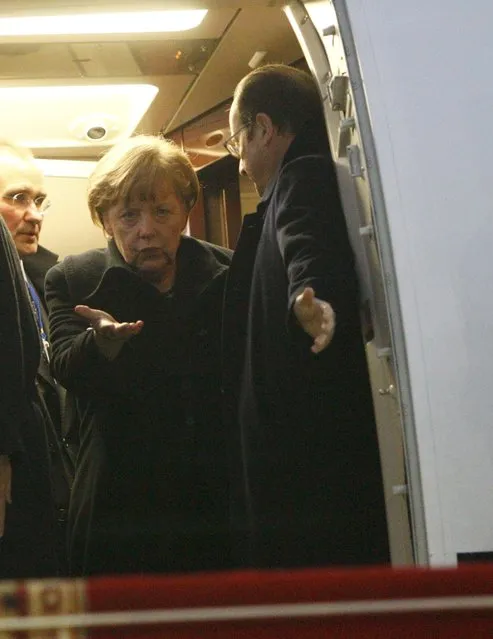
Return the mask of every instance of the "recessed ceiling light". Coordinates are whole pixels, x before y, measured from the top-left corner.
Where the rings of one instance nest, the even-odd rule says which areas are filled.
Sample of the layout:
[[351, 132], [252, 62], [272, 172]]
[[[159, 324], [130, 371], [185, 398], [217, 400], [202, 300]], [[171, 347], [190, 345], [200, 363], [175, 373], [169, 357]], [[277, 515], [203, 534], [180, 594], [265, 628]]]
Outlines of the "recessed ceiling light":
[[93, 171], [97, 163], [93, 161], [65, 160], [55, 159], [47, 159], [39, 158], [34, 161], [43, 173], [45, 177], [63, 177], [88, 178]]
[[216, 146], [224, 140], [225, 136], [224, 131], [220, 130], [209, 133], [206, 137], [205, 140], [205, 144], [207, 147], [211, 147]]
[[0, 37], [6, 37], [40, 35], [77, 35], [112, 34], [152, 33], [182, 31], [194, 28], [201, 24], [208, 10], [182, 10], [180, 11], [155, 11], [75, 14], [71, 15], [60, 15], [24, 16], [0, 18]]
[[[131, 135], [147, 110], [158, 92], [158, 87], [148, 84], [109, 84], [104, 85], [93, 85], [0, 87], [0, 137], [8, 137], [29, 148], [79, 147], [96, 146], [113, 144]], [[104, 135], [98, 134], [104, 129]]]

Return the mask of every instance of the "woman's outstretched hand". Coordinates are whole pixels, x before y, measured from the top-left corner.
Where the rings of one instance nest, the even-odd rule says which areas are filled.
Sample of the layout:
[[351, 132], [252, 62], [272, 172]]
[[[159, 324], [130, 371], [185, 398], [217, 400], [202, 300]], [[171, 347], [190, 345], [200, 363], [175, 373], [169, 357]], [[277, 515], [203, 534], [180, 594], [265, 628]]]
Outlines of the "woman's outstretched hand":
[[120, 323], [107, 312], [97, 309], [93, 309], [84, 305], [79, 305], [74, 308], [76, 313], [88, 320], [91, 325], [91, 329], [95, 332], [95, 341], [102, 354], [108, 359], [112, 360], [117, 356], [126, 341], [137, 335], [141, 332], [144, 324], [141, 320], [134, 322], [126, 322]]

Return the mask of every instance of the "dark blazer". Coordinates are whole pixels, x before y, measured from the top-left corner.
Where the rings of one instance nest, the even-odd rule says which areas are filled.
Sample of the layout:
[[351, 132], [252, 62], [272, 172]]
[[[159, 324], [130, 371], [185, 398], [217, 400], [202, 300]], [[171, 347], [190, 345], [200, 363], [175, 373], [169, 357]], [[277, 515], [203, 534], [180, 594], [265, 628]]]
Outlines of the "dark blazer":
[[19, 578], [53, 576], [57, 574], [58, 568], [55, 552], [55, 521], [50, 482], [48, 450], [43, 421], [38, 405], [35, 380], [40, 354], [39, 339], [17, 253], [0, 215], [0, 351], [1, 355], [0, 378], [0, 454], [8, 454], [11, 459], [13, 476], [12, 485], [12, 504], [7, 506], [5, 535], [0, 543], [0, 578]]
[[[60, 519], [66, 518], [70, 494], [70, 487], [73, 480], [75, 456], [76, 451], [70, 450], [65, 444], [66, 438], [71, 429], [76, 427], [76, 416], [71, 414], [66, 405], [65, 398], [65, 389], [53, 378], [47, 358], [41, 357], [37, 378], [37, 385], [43, 407], [47, 413], [47, 433], [50, 451], [55, 500], [57, 505], [58, 515]], [[23, 258], [23, 262], [26, 274], [33, 285], [40, 299], [43, 324], [47, 333], [49, 330], [48, 311], [45, 300], [44, 282], [47, 273], [58, 261], [58, 256], [40, 245], [36, 254]]]
[[[59, 565], [61, 574], [68, 573], [67, 550], [67, 526], [71, 487], [74, 476], [76, 450], [67, 444], [67, 436], [70, 431], [78, 428], [78, 418], [73, 404], [66, 402], [66, 391], [53, 377], [48, 359], [42, 353], [36, 378], [40, 409], [43, 414], [50, 455], [50, 470], [54, 500], [56, 509]], [[23, 263], [26, 274], [37, 293], [41, 304], [41, 312], [44, 330], [49, 333], [48, 311], [46, 306], [44, 292], [44, 282], [47, 271], [58, 262], [58, 256], [40, 245], [36, 253], [23, 258]]]
[[[124, 262], [113, 241], [106, 248], [67, 258], [47, 274], [46, 297], [49, 308], [53, 371], [76, 403], [80, 418], [80, 444], [69, 517], [71, 564], [73, 574], [202, 570], [226, 567], [229, 563], [227, 502], [228, 496], [225, 436], [220, 416], [219, 346], [223, 289], [231, 252], [184, 236], [177, 255], [177, 277], [171, 294], [161, 294]], [[77, 303], [105, 310], [121, 321], [144, 320], [142, 333], [128, 341], [114, 362], [100, 355], [86, 321], [72, 311]]]
[[[224, 339], [225, 382], [229, 423], [238, 436], [229, 443], [242, 463], [231, 464], [236, 473], [234, 506], [243, 508], [236, 510], [235, 528], [247, 530], [246, 562], [263, 567], [309, 566], [313, 565], [379, 563], [389, 560], [386, 522], [379, 455], [370, 388], [359, 319], [358, 284], [331, 158], [316, 136], [299, 135], [291, 145], [278, 172], [268, 186], [255, 214], [246, 217], [229, 273], [225, 302]], [[336, 312], [337, 326], [332, 344], [318, 356], [310, 352], [312, 341], [297, 324], [291, 311], [296, 297], [306, 287], [312, 287], [318, 297], [329, 302]], [[243, 309], [244, 322], [238, 321], [237, 309]]]

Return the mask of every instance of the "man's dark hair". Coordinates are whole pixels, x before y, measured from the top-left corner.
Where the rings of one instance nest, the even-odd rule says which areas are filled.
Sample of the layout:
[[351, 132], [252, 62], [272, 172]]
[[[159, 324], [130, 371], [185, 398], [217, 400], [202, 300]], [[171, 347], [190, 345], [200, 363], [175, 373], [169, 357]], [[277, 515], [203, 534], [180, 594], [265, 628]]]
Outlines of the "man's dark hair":
[[234, 96], [242, 126], [254, 122], [257, 114], [264, 113], [268, 115], [280, 133], [289, 133], [296, 135], [309, 124], [317, 128], [324, 125], [323, 109], [318, 88], [312, 76], [305, 72], [290, 66], [279, 64], [271, 64], [257, 68], [242, 79], [236, 88]]

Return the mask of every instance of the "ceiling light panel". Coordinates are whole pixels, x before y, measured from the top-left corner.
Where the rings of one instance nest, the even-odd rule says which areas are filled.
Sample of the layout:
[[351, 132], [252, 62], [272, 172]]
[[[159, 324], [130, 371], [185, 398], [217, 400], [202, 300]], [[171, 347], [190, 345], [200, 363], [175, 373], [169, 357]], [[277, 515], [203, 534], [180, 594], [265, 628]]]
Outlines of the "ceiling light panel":
[[131, 135], [154, 99], [159, 90], [156, 86], [148, 84], [115, 84], [101, 85], [0, 87], [0, 137], [8, 137], [25, 146], [32, 148], [57, 148], [99, 146], [113, 144]]
[[36, 158], [34, 161], [42, 172], [45, 177], [61, 177], [80, 178], [87, 179], [91, 174], [93, 172], [97, 162], [92, 161], [65, 160]]
[[111, 34], [157, 33], [190, 30], [200, 25], [208, 10], [185, 10], [183, 11], [154, 11], [132, 12], [98, 13], [87, 13], [68, 15], [54, 15], [6, 17], [0, 18], [0, 37], [35, 36], [33, 35], [48, 36]]

